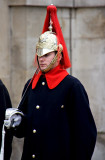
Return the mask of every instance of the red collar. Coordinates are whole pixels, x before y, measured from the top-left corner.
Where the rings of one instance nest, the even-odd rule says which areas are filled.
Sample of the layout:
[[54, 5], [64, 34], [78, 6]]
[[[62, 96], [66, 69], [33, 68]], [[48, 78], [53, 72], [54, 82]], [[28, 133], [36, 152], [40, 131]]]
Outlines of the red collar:
[[[59, 64], [58, 66], [46, 73], [45, 72], [45, 76], [47, 83], [47, 84], [50, 90], [51, 89], [52, 89], [56, 87], [69, 73], [64, 69], [63, 70]], [[42, 75], [44, 74], [40, 71], [34, 78], [32, 84], [32, 88], [33, 90], [36, 86], [39, 79], [41, 75]]]

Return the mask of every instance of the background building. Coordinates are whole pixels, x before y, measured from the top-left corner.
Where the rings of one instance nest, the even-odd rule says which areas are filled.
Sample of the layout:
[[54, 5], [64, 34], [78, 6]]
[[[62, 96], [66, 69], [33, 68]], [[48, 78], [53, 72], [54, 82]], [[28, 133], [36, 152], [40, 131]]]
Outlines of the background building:
[[[41, 34], [43, 25], [45, 19], [46, 11], [46, 6], [52, 4], [56, 5], [58, 10], [58, 16], [59, 20], [67, 46], [72, 64], [72, 69], [68, 70], [72, 75], [77, 77], [84, 85], [87, 91], [90, 101], [90, 105], [96, 124], [98, 131], [98, 135], [97, 142], [92, 160], [105, 160], [105, 0], [0, 0], [0, 77], [3, 81], [7, 87], [10, 94], [13, 105], [13, 108], [17, 106], [21, 98], [21, 94], [25, 83], [28, 79], [32, 77], [35, 71], [34, 63], [35, 51], [35, 46], [40, 34]], [[13, 147], [13, 151], [11, 160], [20, 160], [21, 153], [22, 151], [23, 139], [18, 139], [14, 138]]]

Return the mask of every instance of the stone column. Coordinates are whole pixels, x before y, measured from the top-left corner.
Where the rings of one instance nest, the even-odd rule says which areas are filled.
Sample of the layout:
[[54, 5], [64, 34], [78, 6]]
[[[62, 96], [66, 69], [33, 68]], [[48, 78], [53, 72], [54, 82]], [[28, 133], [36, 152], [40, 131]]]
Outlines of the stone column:
[[8, 89], [9, 93], [10, 91], [10, 76], [11, 78], [10, 74], [11, 76], [10, 71], [10, 63], [11, 61], [10, 56], [9, 39], [10, 41], [9, 37], [10, 39], [9, 32], [9, 23], [10, 25], [9, 18], [9, 13], [7, 0], [0, 0], [0, 79], [2, 79], [2, 80], [5, 84]]
[[105, 157], [103, 156], [105, 148], [105, 33], [105, 8], [78, 8], [77, 10], [73, 9], [72, 14], [72, 74], [75, 76], [79, 78], [84, 85], [87, 91], [89, 97], [90, 103], [90, 107], [94, 116], [98, 132], [98, 136], [97, 143], [95, 151], [93, 158], [95, 160], [100, 160], [98, 159], [104, 160]]

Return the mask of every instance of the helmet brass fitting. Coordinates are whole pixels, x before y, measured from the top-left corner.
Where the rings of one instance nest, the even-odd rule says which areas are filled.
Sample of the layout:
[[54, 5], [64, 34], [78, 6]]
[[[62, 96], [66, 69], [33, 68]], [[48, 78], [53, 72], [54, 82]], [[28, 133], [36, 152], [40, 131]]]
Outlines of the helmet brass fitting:
[[47, 31], [42, 34], [41, 35], [39, 38], [39, 40], [37, 44], [36, 45], [36, 53], [38, 57], [40, 57], [44, 56], [44, 55], [49, 53], [52, 52], [57, 51], [57, 53], [51, 62], [47, 67], [46, 69], [42, 70], [42, 72], [48, 72], [54, 64], [55, 63], [56, 63], [58, 55], [59, 54], [62, 52], [63, 48], [64, 47], [60, 44], [58, 44], [57, 40], [57, 36], [51, 31]]
[[[46, 32], [45, 32], [42, 34], [41, 35], [39, 38], [39, 40], [36, 46], [36, 52], [37, 56], [41, 57], [42, 56], [50, 52], [57, 51], [58, 51], [57, 37], [56, 36], [52, 31], [48, 31]], [[63, 50], [63, 47], [62, 48]]]

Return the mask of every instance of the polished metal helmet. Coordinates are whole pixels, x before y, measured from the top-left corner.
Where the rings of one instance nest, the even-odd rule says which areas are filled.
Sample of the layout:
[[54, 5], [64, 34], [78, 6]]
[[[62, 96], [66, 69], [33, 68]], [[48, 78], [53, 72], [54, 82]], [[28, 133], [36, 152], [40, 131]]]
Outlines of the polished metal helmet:
[[55, 33], [52, 32], [52, 30], [49, 31], [47, 31], [42, 34], [41, 35], [39, 38], [39, 40], [37, 44], [36, 45], [36, 53], [38, 57], [44, 56], [45, 55], [51, 52], [56, 51], [57, 51], [56, 55], [55, 56], [51, 62], [47, 67], [46, 69], [42, 70], [42, 72], [48, 72], [54, 64], [55, 63], [56, 63], [59, 53], [60, 55], [63, 49], [63, 47], [60, 43], [59, 45], [57, 37], [55, 34]]
[[39, 40], [36, 46], [36, 52], [37, 56], [41, 57], [42, 56], [43, 56], [48, 53], [55, 51], [59, 50], [58, 49], [57, 38], [55, 34], [51, 31], [47, 31], [42, 34], [41, 35], [39, 38]]

